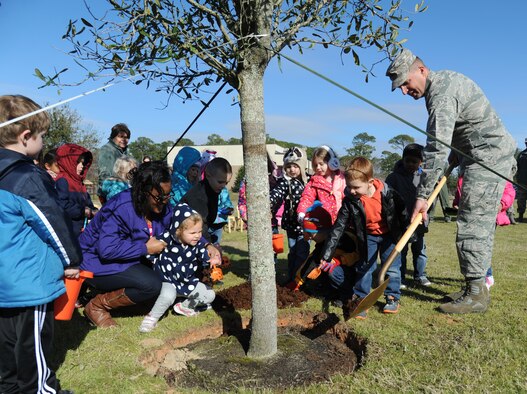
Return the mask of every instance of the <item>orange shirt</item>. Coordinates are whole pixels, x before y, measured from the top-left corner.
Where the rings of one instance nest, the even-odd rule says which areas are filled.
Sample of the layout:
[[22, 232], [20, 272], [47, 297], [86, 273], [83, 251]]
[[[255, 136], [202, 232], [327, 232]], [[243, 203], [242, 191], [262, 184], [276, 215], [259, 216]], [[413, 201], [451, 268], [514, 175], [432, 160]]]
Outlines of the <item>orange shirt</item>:
[[370, 197], [366, 195], [359, 198], [364, 207], [366, 218], [366, 228], [367, 234], [378, 235], [386, 234], [388, 231], [387, 225], [382, 218], [381, 211], [382, 211], [381, 196], [381, 192], [384, 186], [384, 184], [378, 179], [374, 179], [373, 185], [376, 189], [373, 195]]

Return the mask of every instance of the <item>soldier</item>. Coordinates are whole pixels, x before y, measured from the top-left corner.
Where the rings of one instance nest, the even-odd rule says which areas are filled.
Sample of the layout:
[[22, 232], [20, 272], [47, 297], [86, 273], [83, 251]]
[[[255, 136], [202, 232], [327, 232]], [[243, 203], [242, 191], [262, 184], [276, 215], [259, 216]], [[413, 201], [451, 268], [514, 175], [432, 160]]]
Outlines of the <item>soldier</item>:
[[[514, 157], [515, 143], [482, 91], [472, 80], [461, 74], [451, 71], [442, 71], [434, 72], [427, 68], [421, 59], [413, 55], [411, 51], [404, 49], [393, 61], [385, 74], [392, 80], [392, 91], [400, 87], [403, 94], [412, 96], [416, 100], [424, 96], [428, 113], [427, 132], [438, 139], [447, 142], [464, 153], [470, 158], [480, 161], [502, 175], [510, 176]], [[490, 265], [495, 231], [495, 219], [500, 199], [504, 189], [505, 181], [477, 164], [472, 160], [464, 158], [461, 163], [464, 173], [464, 181], [457, 221], [457, 233], [456, 244], [461, 272], [465, 278], [466, 286], [463, 292], [456, 293], [452, 301], [441, 305], [438, 309], [444, 313], [461, 313], [486, 312], [490, 301], [490, 295], [485, 285], [485, 275]], [[412, 218], [421, 212], [425, 218], [428, 207], [426, 200], [439, 177], [444, 171], [448, 150], [434, 138], [428, 137], [424, 155], [424, 169], [417, 191], [417, 198]], [[455, 162], [458, 156], [450, 153], [449, 162]]]
[[[519, 155], [517, 159], [517, 169], [516, 178], [518, 183], [524, 186], [527, 186], [527, 148], [526, 148]], [[517, 210], [519, 215], [518, 220], [520, 222], [524, 222], [524, 214], [526, 209], [527, 191], [521, 188], [518, 188], [517, 193]], [[527, 137], [525, 141], [526, 146], [527, 147]]]

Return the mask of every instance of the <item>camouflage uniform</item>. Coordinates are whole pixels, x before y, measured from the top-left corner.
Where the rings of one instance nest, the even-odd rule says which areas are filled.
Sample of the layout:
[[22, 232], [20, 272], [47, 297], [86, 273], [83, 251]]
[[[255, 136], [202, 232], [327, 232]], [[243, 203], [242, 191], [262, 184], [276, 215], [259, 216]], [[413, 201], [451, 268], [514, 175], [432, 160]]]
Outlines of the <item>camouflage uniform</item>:
[[[519, 153], [517, 160], [517, 168], [516, 179], [518, 183], [522, 185], [527, 186], [527, 149], [526, 149]], [[517, 210], [521, 221], [522, 220], [526, 209], [527, 191], [521, 188], [518, 188], [516, 196], [517, 202]], [[525, 140], [527, 146], [527, 137]]]
[[[506, 176], [510, 176], [513, 163], [516, 144], [482, 91], [473, 81], [461, 74], [450, 71], [430, 72], [426, 82], [424, 95], [429, 116], [427, 127], [428, 133], [460, 150], [469, 156]], [[505, 183], [503, 179], [486, 170], [469, 159], [465, 158], [462, 163], [464, 179], [457, 221], [457, 236], [456, 243], [461, 272], [467, 279], [484, 277], [491, 261], [495, 228], [495, 219]], [[429, 137], [425, 149], [424, 171], [417, 192], [418, 197], [427, 198], [433, 189], [436, 182], [444, 170], [444, 165], [447, 161], [448, 148]]]

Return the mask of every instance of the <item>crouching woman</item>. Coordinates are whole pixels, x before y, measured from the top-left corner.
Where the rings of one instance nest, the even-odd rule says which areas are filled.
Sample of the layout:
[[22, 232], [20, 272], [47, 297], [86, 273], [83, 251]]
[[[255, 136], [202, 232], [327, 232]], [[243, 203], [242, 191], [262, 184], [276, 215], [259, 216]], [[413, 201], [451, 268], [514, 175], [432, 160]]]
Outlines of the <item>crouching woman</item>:
[[81, 269], [93, 272], [95, 276], [87, 281], [99, 293], [85, 306], [84, 314], [95, 325], [102, 328], [113, 327], [117, 325], [110, 314], [110, 310], [154, 299], [159, 294], [161, 287], [161, 280], [158, 274], [153, 271], [146, 257], [160, 253], [166, 245], [163, 241], [156, 239], [169, 227], [172, 211], [168, 203], [171, 196], [171, 177], [167, 166], [161, 162], [142, 163], [132, 174], [131, 187], [106, 203], [86, 228], [79, 238], [83, 254]]

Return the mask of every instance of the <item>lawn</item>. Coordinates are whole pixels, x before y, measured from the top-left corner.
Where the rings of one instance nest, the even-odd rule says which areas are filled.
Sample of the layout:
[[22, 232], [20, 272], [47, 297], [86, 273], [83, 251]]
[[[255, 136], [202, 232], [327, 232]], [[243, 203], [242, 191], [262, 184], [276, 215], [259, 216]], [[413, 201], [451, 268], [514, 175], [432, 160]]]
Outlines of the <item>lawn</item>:
[[[454, 245], [455, 222], [434, 221], [426, 238], [429, 258], [427, 270], [433, 285], [428, 288], [410, 286], [403, 294], [400, 314], [387, 317], [380, 312], [381, 303], [371, 310], [366, 321], [351, 320], [346, 323], [359, 335], [368, 339], [367, 353], [362, 366], [352, 375], [334, 377], [331, 382], [314, 386], [278, 391], [292, 393], [342, 393], [423, 392], [432, 393], [527, 392], [527, 375], [524, 352], [527, 347], [527, 308], [525, 286], [527, 282], [527, 224], [497, 228], [493, 265], [496, 284], [491, 290], [491, 307], [486, 313], [457, 316], [440, 314], [435, 310], [445, 294], [459, 289], [462, 284]], [[171, 391], [162, 379], [149, 376], [138, 361], [139, 356], [153, 346], [159, 345], [193, 327], [197, 329], [220, 319], [212, 310], [193, 318], [170, 315], [161, 321], [154, 332], [142, 335], [137, 331], [143, 317], [139, 315], [116, 317], [120, 327], [112, 330], [95, 330], [77, 312], [71, 322], [57, 322], [54, 361], [63, 386], [78, 393], [141, 393], [192, 392], [188, 390]], [[235, 232], [224, 234], [224, 245], [231, 258], [233, 267], [225, 278], [225, 286], [232, 286], [243, 282], [248, 276], [246, 233]], [[314, 311], [322, 311], [322, 300], [311, 299], [302, 308]], [[281, 254], [277, 269], [279, 278], [285, 271], [285, 254]], [[341, 311], [333, 307], [334, 312], [341, 316]], [[242, 311], [242, 316], [248, 316], [250, 312]]]

